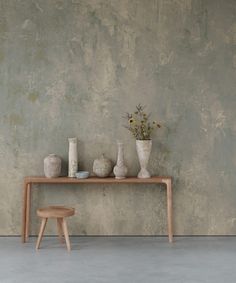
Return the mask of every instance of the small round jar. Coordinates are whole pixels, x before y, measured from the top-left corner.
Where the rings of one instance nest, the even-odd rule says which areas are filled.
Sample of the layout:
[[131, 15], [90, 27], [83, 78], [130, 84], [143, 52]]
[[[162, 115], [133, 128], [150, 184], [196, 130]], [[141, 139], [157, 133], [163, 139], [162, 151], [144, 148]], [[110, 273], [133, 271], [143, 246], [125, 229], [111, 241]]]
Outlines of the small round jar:
[[108, 177], [111, 173], [113, 168], [113, 164], [112, 161], [105, 157], [104, 154], [101, 157], [101, 158], [94, 160], [93, 167], [93, 172], [94, 172], [96, 176], [101, 177]]
[[55, 178], [60, 176], [61, 172], [61, 158], [55, 154], [50, 154], [50, 155], [44, 158], [44, 173], [47, 178]]

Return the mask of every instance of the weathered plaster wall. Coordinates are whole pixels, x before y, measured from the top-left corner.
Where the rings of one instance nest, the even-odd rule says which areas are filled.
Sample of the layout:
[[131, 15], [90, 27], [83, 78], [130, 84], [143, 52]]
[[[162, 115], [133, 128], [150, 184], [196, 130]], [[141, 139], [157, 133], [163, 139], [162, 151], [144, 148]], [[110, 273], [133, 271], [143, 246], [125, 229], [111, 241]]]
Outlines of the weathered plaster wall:
[[[20, 234], [21, 217], [22, 183], [24, 175], [43, 175], [43, 158], [50, 153], [56, 153], [64, 157], [64, 173], [66, 168], [68, 137], [77, 136], [80, 141], [79, 146], [80, 168], [91, 170], [93, 160], [103, 152], [115, 161], [116, 155], [116, 138], [125, 141], [125, 156], [131, 175], [137, 174], [138, 166], [134, 140], [122, 126], [124, 122], [121, 118], [126, 111], [132, 111], [139, 102], [147, 105], [152, 114], [162, 122], [163, 127], [153, 139], [153, 149], [149, 168], [153, 174], [170, 175], [174, 177], [174, 216], [175, 234], [236, 234], [236, 139], [236, 94], [236, 4], [235, 0], [78, 0], [0, 0], [0, 235]], [[38, 223], [34, 213], [37, 207], [52, 204], [66, 204], [76, 207], [78, 214], [69, 224], [73, 234], [122, 234], [157, 235], [166, 234], [165, 190], [142, 186], [103, 186], [59, 187], [54, 186], [33, 191], [33, 219], [32, 232], [36, 234]], [[54, 234], [55, 230], [52, 224], [47, 232]]]

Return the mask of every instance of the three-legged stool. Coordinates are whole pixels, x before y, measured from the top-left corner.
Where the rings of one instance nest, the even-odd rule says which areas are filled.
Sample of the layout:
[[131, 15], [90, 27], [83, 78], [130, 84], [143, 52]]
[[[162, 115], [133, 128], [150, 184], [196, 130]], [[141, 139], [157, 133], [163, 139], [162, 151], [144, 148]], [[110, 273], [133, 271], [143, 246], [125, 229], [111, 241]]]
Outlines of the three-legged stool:
[[65, 217], [74, 216], [75, 212], [74, 208], [69, 208], [61, 206], [50, 206], [45, 208], [41, 208], [37, 210], [37, 215], [42, 219], [39, 233], [36, 246], [36, 250], [39, 249], [40, 245], [43, 235], [48, 218], [56, 218], [57, 220], [57, 224], [59, 237], [61, 242], [63, 242], [63, 233], [66, 243], [66, 245], [69, 252], [71, 250], [69, 236]]

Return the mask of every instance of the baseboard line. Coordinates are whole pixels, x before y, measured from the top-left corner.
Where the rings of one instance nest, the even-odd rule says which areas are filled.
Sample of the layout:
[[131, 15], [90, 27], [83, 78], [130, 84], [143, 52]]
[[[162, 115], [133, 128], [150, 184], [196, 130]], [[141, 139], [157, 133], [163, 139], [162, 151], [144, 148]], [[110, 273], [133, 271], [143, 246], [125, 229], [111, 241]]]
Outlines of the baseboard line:
[[[159, 238], [168, 237], [168, 235], [70, 235], [70, 237], [112, 237], [110, 238], [115, 237], [154, 237]], [[173, 237], [181, 238], [182, 237], [203, 237], [224, 237], [236, 237], [235, 233], [231, 235], [174, 235]], [[21, 235], [0, 235], [0, 238], [9, 237], [21, 237]], [[58, 235], [45, 235], [45, 237], [58, 237]], [[36, 237], [39, 235], [30, 235], [30, 237]]]

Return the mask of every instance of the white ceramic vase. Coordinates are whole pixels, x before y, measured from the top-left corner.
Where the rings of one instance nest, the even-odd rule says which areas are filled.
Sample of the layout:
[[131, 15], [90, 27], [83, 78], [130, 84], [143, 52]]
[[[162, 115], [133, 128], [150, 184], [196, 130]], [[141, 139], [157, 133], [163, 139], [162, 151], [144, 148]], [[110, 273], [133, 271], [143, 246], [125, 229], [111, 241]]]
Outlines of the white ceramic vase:
[[124, 162], [124, 147], [123, 143], [118, 141], [117, 143], [118, 149], [117, 163], [113, 170], [116, 179], [122, 179], [126, 177], [128, 169], [125, 165]]
[[136, 148], [138, 156], [141, 169], [139, 173], [138, 174], [138, 178], [149, 178], [151, 177], [149, 171], [148, 173], [147, 167], [151, 151], [152, 145], [152, 140], [136, 140]]
[[44, 158], [44, 173], [47, 178], [55, 178], [60, 176], [61, 172], [61, 158], [55, 154], [50, 154], [50, 155]]
[[69, 153], [68, 160], [69, 158], [68, 171], [68, 177], [76, 177], [76, 175], [75, 175], [78, 170], [78, 160], [77, 143], [77, 138], [70, 138], [68, 139], [69, 143]]

